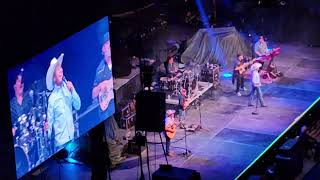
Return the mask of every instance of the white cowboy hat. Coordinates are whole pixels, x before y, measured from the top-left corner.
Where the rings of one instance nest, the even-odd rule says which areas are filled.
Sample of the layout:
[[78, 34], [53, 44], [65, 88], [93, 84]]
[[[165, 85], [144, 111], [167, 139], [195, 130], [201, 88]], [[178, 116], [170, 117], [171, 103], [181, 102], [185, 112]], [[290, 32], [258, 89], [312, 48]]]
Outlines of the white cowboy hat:
[[167, 116], [169, 116], [175, 113], [175, 110], [167, 110], [166, 112]]
[[251, 66], [251, 71], [256, 70], [258, 70], [262, 65], [263, 64], [257, 62], [255, 63]]
[[53, 78], [55, 69], [58, 63], [61, 65], [62, 65], [63, 58], [64, 54], [62, 53], [58, 58], [57, 60], [55, 57], [51, 60], [50, 65], [47, 71], [46, 78], [46, 85], [48, 90], [51, 91], [53, 90], [54, 86]]

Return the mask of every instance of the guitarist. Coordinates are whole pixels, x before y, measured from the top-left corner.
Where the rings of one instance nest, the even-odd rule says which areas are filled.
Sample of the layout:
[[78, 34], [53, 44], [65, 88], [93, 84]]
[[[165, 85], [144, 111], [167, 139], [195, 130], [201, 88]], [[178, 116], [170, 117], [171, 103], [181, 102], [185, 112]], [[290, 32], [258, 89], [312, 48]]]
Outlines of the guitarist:
[[[110, 166], [113, 166], [121, 162], [124, 159], [121, 155], [121, 143], [120, 139], [121, 133], [119, 132], [119, 128], [114, 118], [111, 115], [115, 112], [114, 99], [113, 84], [112, 71], [111, 50], [110, 45], [109, 32], [107, 32], [103, 35], [102, 44], [102, 49], [101, 47], [103, 57], [99, 64], [97, 68], [92, 91], [92, 98], [95, 103], [99, 103], [99, 122], [104, 121], [106, 140], [107, 144], [108, 160], [110, 160]], [[106, 29], [105, 28], [102, 24], [102, 28]], [[112, 154], [108, 152], [113, 152]]]
[[[274, 59], [273, 59], [276, 54], [277, 56], [280, 52], [280, 48], [276, 48], [269, 50], [266, 42], [264, 37], [262, 36], [260, 36], [258, 41], [255, 44], [254, 49], [256, 57], [267, 57], [269, 61], [268, 65], [266, 69], [268, 73], [267, 75], [272, 79], [270, 76], [272, 71], [275, 67], [275, 65], [273, 62]], [[264, 61], [263, 61], [259, 63], [263, 64], [262, 65], [260, 69], [261, 70], [264, 64]]]
[[174, 119], [175, 110], [167, 110], [166, 113], [165, 124], [165, 128], [166, 146], [166, 155], [172, 157], [174, 156], [174, 152], [170, 151], [170, 148], [171, 140], [175, 134], [177, 125], [175, 124]]
[[244, 66], [244, 56], [240, 53], [236, 55], [238, 56], [237, 57], [235, 61], [233, 74], [232, 83], [234, 84], [235, 79], [236, 81], [236, 92], [237, 96], [241, 96], [240, 89], [244, 90], [245, 92], [246, 88], [244, 86], [244, 77], [243, 73], [238, 70], [238, 67], [242, 66], [243, 64]]
[[185, 111], [186, 109], [188, 104], [187, 103], [187, 93], [186, 89], [182, 88], [180, 91], [180, 94], [178, 96], [178, 103], [179, 101], [178, 107], [179, 117], [179, 121], [181, 122], [185, 120]]
[[92, 92], [92, 97], [94, 101], [99, 103], [99, 117], [100, 121], [106, 120], [110, 115], [112, 115], [114, 111], [114, 107], [113, 103], [114, 99], [113, 86], [112, 72], [111, 51], [110, 46], [109, 33], [107, 32], [104, 36], [104, 42], [102, 48], [103, 59], [101, 61], [99, 65], [96, 70], [96, 73], [93, 86], [94, 86]]

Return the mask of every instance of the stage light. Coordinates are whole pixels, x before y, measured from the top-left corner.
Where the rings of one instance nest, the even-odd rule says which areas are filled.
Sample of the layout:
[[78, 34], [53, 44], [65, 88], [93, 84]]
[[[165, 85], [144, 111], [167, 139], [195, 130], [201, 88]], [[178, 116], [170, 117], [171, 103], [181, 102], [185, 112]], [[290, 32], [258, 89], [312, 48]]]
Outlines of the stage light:
[[223, 73], [223, 77], [225, 78], [229, 78], [232, 77], [232, 73]]
[[209, 20], [204, 9], [201, 1], [200, 0], [196, 0], [196, 4], [200, 14], [201, 20], [202, 22], [204, 27], [206, 28], [210, 28], [210, 25]]

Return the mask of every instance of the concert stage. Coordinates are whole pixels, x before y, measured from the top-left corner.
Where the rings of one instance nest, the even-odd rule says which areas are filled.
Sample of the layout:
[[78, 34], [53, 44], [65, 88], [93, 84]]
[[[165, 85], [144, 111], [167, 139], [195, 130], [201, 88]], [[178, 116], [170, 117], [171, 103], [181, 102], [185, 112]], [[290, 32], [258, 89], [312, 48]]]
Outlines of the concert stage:
[[[188, 101], [188, 106], [194, 102], [194, 101], [200, 97], [210, 89], [213, 85], [212, 83], [207, 82], [203, 82], [199, 81], [198, 84], [199, 89], [198, 90], [196, 93], [192, 94], [192, 95]], [[166, 99], [166, 104], [171, 105], [178, 105], [179, 103], [178, 98], [176, 97], [172, 98], [174, 97], [168, 98], [168, 95]]]
[[[258, 109], [259, 115], [252, 115], [254, 107], [247, 107], [249, 91], [241, 92], [243, 95], [239, 97], [235, 95], [233, 86], [230, 78], [224, 78], [222, 74], [231, 70], [225, 69], [221, 74], [221, 88], [215, 92], [216, 100], [211, 100], [211, 95], [210, 90], [205, 93], [201, 96], [201, 104], [200, 108], [196, 106], [189, 108], [186, 113], [186, 124], [200, 124], [200, 116], [201, 120], [202, 129], [193, 133], [187, 132], [187, 148], [193, 153], [187, 158], [182, 155], [185, 150], [184, 131], [179, 128], [171, 144], [171, 149], [176, 152], [176, 156], [167, 158], [170, 165], [197, 170], [201, 175], [202, 179], [233, 179], [243, 170], [286, 128], [320, 95], [320, 48], [308, 48], [302, 45], [280, 44], [276, 44], [282, 48], [282, 52], [275, 60], [280, 71], [284, 73], [284, 76], [271, 84], [264, 85], [262, 89], [267, 107]], [[131, 154], [127, 159], [111, 171], [111, 178], [119, 180], [131, 180], [140, 178], [139, 157]], [[83, 165], [79, 165], [65, 164], [60, 167], [61, 175], [61, 179], [90, 179], [91, 173], [89, 168]], [[157, 170], [160, 164], [166, 164], [161, 145], [149, 143], [149, 150], [150, 168], [151, 174]], [[148, 171], [146, 157], [146, 151], [142, 153], [143, 161], [143, 170], [145, 175], [145, 179], [148, 179]], [[160, 142], [158, 134], [148, 133], [148, 142]], [[58, 167], [49, 172], [47, 177], [58, 177]], [[249, 82], [246, 80], [245, 85], [246, 89], [251, 89]]]
[[[193, 169], [200, 172], [202, 179], [233, 179], [252, 161], [301, 113], [320, 95], [320, 52], [320, 48], [308, 48], [300, 45], [280, 44], [276, 44], [282, 48], [282, 53], [275, 60], [280, 71], [284, 73], [284, 76], [271, 84], [267, 84], [262, 87], [265, 101], [268, 107], [258, 109], [259, 115], [252, 115], [254, 107], [247, 107], [249, 91], [242, 92], [243, 96], [239, 97], [235, 95], [233, 86], [230, 78], [221, 78], [221, 89], [216, 91], [216, 100], [210, 100], [211, 95], [210, 90], [201, 97], [201, 107], [189, 108], [186, 113], [186, 122], [189, 124], [199, 124], [201, 116], [202, 129], [193, 133], [187, 133], [187, 148], [192, 152], [191, 156], [187, 158], [182, 155], [185, 150], [184, 131], [180, 128], [171, 143], [172, 149], [176, 152], [176, 156], [168, 158], [169, 163], [174, 166]], [[137, 156], [132, 156], [126, 160], [111, 172], [112, 178], [128, 180], [139, 178], [139, 162]], [[162, 145], [149, 143], [149, 150], [150, 168], [151, 174], [159, 168], [159, 164], [164, 164], [165, 160], [161, 146]], [[158, 134], [148, 133], [148, 142], [160, 142]], [[145, 178], [148, 176], [146, 154], [144, 151], [143, 156]], [[246, 89], [251, 89], [249, 82], [247, 80], [245, 84]], [[223, 72], [231, 72], [227, 70]]]

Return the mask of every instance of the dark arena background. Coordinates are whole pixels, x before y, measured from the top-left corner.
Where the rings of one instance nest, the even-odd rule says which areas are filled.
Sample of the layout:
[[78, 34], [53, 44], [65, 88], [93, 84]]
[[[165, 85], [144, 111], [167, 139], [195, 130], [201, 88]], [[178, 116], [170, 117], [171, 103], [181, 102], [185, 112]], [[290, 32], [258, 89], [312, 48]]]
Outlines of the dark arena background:
[[[320, 1], [314, 0], [96, 0], [89, 1], [63, 0], [31, 0], [4, 4], [1, 10], [2, 22], [1, 59], [0, 148], [0, 179], [67, 179], [111, 179], [120, 180], [143, 179], [286, 179], [320, 179], [320, 12]], [[76, 129], [76, 120], [80, 119], [80, 135], [71, 138], [56, 151], [40, 160], [45, 150], [50, 149], [47, 144], [50, 114], [46, 109], [53, 92], [45, 88], [46, 74], [51, 58], [41, 58], [45, 52], [57, 58], [62, 50], [66, 51], [62, 67], [64, 71], [62, 86], [74, 98], [74, 92], [68, 80], [72, 80], [82, 102], [80, 110], [70, 105], [73, 122]], [[27, 96], [32, 98], [32, 106], [14, 120], [13, 112], [15, 108], [24, 107], [24, 101], [12, 105], [14, 98], [18, 99], [17, 83], [23, 84]], [[111, 95], [109, 116], [98, 116], [104, 110], [100, 101], [100, 93], [108, 88]], [[39, 87], [29, 85], [28, 78], [43, 74], [43, 89], [38, 93]], [[100, 86], [99, 79], [108, 78], [112, 82]], [[94, 112], [91, 97], [99, 100]], [[70, 108], [66, 106], [57, 110], [62, 113]], [[79, 40], [74, 40], [82, 34], [87, 34]], [[99, 95], [94, 95], [96, 86], [99, 90]], [[68, 121], [60, 116], [61, 122]], [[52, 79], [58, 82], [58, 75]], [[33, 97], [37, 97], [37, 102], [33, 102]], [[25, 169], [21, 174], [19, 168]]]

